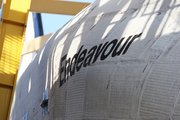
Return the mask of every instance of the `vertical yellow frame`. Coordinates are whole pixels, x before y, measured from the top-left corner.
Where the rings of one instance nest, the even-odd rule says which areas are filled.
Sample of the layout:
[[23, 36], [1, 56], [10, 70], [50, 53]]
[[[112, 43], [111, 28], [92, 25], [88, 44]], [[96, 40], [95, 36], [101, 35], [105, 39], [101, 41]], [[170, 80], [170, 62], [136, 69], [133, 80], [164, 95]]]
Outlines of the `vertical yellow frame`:
[[31, 0], [5, 0], [3, 9], [2, 13], [2, 17], [0, 25], [0, 93], [1, 97], [0, 108], [0, 120], [8, 120], [9, 118], [13, 96], [16, 84], [17, 74], [18, 69], [20, 61], [22, 48], [24, 37], [25, 29]]

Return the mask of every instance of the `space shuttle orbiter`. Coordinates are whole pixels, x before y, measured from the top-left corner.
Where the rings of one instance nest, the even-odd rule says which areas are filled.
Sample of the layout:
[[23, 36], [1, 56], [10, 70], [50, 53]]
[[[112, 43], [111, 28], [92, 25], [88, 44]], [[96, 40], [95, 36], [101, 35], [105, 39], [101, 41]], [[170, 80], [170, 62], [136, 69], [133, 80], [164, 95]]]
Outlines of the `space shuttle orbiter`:
[[10, 120], [18, 120], [27, 118], [29, 120], [120, 120], [180, 120], [180, 0], [97, 0], [79, 13], [65, 25], [55, 33], [41, 49], [36, 56], [17, 83], [16, 89], [13, 102], [10, 116]]

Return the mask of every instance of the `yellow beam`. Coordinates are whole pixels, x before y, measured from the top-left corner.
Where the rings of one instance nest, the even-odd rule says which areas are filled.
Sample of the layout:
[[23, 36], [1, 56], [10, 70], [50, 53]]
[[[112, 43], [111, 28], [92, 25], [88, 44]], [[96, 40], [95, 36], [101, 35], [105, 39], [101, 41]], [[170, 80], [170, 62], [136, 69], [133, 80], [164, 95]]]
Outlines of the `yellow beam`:
[[0, 104], [0, 113], [1, 111], [0, 115], [0, 119], [2, 120], [6, 120], [7, 118], [7, 113], [9, 104], [7, 103], [9, 103], [11, 98], [12, 88], [11, 86], [8, 86], [0, 84], [0, 93], [1, 97]]
[[90, 5], [90, 3], [74, 2], [63, 1], [49, 0], [32, 0], [31, 4], [30, 11], [42, 13], [49, 13], [60, 14], [71, 15], [75, 15], [83, 9], [89, 5]]
[[3, 0], [0, 0], [0, 8], [1, 10]]
[[45, 43], [49, 38], [52, 34], [55, 34], [53, 33], [43, 36], [41, 36], [29, 41], [25, 42], [24, 43], [22, 53], [21, 55], [23, 55], [34, 52], [38, 51]]
[[0, 84], [3, 85], [9, 86], [13, 87], [14, 81], [11, 80], [14, 79], [14, 75], [12, 74], [13, 75], [9, 74], [6, 74], [0, 73]]
[[1, 97], [0, 108], [0, 120], [9, 120], [9, 118], [10, 110], [16, 83], [17, 73], [19, 65], [24, 37], [25, 25], [26, 27], [28, 13], [30, 5], [30, 0], [5, 0], [3, 9], [2, 14], [2, 20], [0, 26], [0, 93]]

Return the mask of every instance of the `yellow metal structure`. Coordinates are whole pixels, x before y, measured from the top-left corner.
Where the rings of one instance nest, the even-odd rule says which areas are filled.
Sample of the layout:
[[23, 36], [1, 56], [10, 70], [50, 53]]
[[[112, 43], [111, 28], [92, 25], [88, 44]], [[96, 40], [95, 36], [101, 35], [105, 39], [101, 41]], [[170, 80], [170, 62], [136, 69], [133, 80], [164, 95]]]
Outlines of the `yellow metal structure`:
[[1, 10], [2, 2], [3, 0], [0, 0], [0, 8]]
[[8, 119], [9, 115], [15, 87], [16, 83], [17, 73], [21, 56], [22, 46], [24, 38], [24, 34], [25, 28], [27, 21], [28, 12], [30, 7], [30, 0], [6, 0], [5, 2], [4, 0], [4, 5], [2, 15], [2, 19], [0, 25], [0, 94], [1, 98], [0, 103], [0, 120], [4, 120]]
[[49, 0], [32, 0], [31, 4], [30, 11], [40, 12], [41, 13], [49, 13], [60, 14], [71, 15], [75, 15], [83, 9], [89, 5], [90, 5], [90, 3], [74, 2], [65, 1]]

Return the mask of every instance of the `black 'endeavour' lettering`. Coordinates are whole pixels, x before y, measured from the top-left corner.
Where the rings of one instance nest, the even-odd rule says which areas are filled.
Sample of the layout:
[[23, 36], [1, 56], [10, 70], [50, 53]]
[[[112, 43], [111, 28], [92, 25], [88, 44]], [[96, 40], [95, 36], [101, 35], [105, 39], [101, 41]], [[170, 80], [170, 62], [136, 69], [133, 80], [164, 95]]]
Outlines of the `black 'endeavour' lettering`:
[[[111, 42], [107, 42], [103, 44], [103, 43], [98, 46], [97, 45], [93, 46], [90, 50], [84, 49], [83, 51], [82, 49], [84, 45], [81, 46], [78, 52], [72, 58], [72, 60], [70, 57], [67, 59], [66, 60], [67, 54], [62, 57], [60, 63], [61, 68], [60, 69], [60, 87], [68, 80], [69, 76], [73, 76], [75, 73], [76, 72], [81, 71], [79, 70], [83, 67], [86, 67], [90, 65], [91, 64], [95, 63], [100, 56], [100, 60], [102, 61], [105, 60], [111, 53], [111, 57], [113, 57], [118, 56], [122, 54], [123, 55], [126, 53], [130, 46], [136, 38], [138, 38], [142, 35], [142, 33], [138, 34], [133, 36], [134, 37], [130, 36], [126, 39], [124, 37], [120, 39], [119, 43], [117, 39], [112, 40]], [[63, 65], [64, 63], [64, 67]]]

